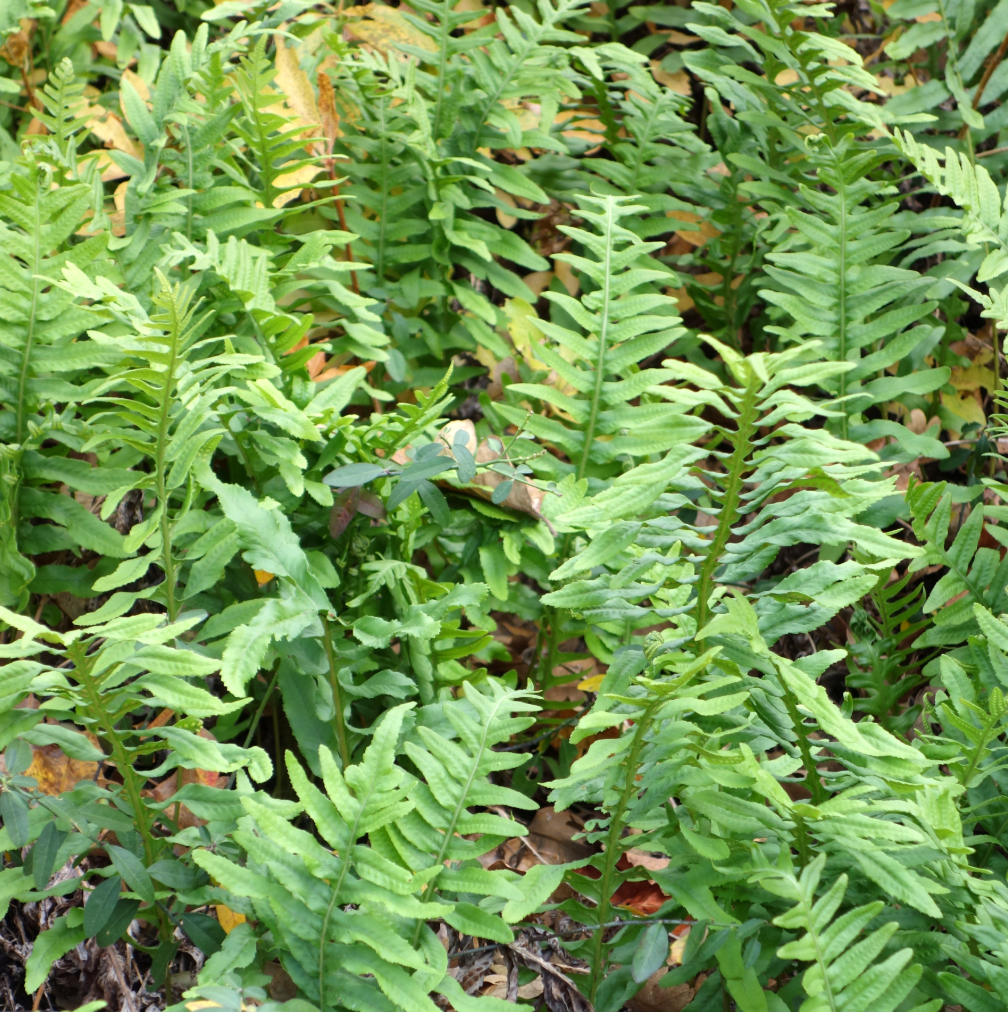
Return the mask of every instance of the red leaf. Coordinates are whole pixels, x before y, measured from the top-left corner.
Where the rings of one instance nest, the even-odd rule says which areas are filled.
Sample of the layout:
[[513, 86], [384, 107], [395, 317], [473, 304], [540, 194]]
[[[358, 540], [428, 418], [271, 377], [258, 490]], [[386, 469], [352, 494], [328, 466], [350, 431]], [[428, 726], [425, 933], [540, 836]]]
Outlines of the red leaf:
[[356, 514], [359, 508], [360, 488], [355, 486], [345, 489], [336, 496], [330, 513], [329, 528], [331, 536], [335, 539], [340, 537]]

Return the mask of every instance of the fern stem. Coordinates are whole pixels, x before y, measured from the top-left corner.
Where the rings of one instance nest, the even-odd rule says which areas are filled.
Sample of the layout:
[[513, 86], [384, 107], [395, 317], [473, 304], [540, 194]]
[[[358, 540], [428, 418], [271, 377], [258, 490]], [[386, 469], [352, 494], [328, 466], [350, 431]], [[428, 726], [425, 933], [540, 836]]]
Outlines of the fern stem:
[[16, 439], [19, 444], [23, 442], [26, 388], [31, 354], [34, 342], [37, 311], [41, 285], [39, 275], [41, 268], [41, 196], [37, 189], [34, 205], [34, 261], [32, 271], [32, 295], [20, 370], [16, 414]]
[[611, 909], [612, 881], [620, 854], [620, 841], [623, 829], [623, 819], [632, 797], [637, 793], [636, 771], [638, 758], [645, 742], [645, 736], [650, 726], [652, 713], [660, 701], [656, 700], [649, 705], [635, 725], [634, 736], [630, 749], [622, 764], [624, 770], [625, 782], [617, 805], [611, 816], [605, 848], [605, 863], [600, 882], [599, 900], [597, 908], [597, 928], [592, 937], [591, 976], [589, 990], [589, 1002], [594, 1006], [599, 985], [604, 976], [603, 956], [605, 931], [602, 926], [608, 921]]
[[[837, 165], [837, 174], [839, 185], [840, 208], [839, 225], [838, 299], [838, 361], [844, 364], [847, 360], [846, 265], [847, 241], [846, 231], [847, 221], [847, 197], [842, 165]], [[848, 437], [849, 414], [845, 405], [840, 422], [841, 436], [845, 441]], [[847, 388], [846, 373], [841, 372], [839, 376], [839, 393], [841, 399], [846, 396]]]
[[445, 86], [444, 85], [445, 72], [448, 65], [448, 43], [451, 36], [450, 32], [451, 8], [446, 3], [445, 16], [440, 19], [441, 32], [440, 43], [440, 51], [438, 55], [438, 75], [432, 132], [431, 136], [436, 144], [440, 134], [440, 126]]
[[[186, 145], [188, 164], [188, 189], [193, 191], [194, 176], [193, 159], [189, 133], [187, 124], [183, 123], [182, 128], [184, 133]], [[192, 236], [193, 206], [193, 195], [191, 192], [187, 197], [187, 220], [186, 231], [187, 237], [191, 242]]]
[[797, 704], [789, 688], [781, 679], [779, 683], [783, 689], [785, 706], [794, 726], [799, 750], [806, 773], [805, 782], [812, 796], [813, 804], [817, 805], [826, 799], [826, 794], [820, 781], [817, 766], [812, 756], [808, 738], [802, 718], [797, 708]]
[[[142, 842], [147, 868], [155, 862], [154, 841], [147, 819], [148, 810], [143, 800], [142, 788], [146, 778], [139, 777], [131, 762], [123, 740], [123, 734], [115, 726], [109, 715], [104, 696], [91, 674], [92, 663], [81, 643], [69, 646], [68, 654], [74, 665], [74, 677], [83, 688], [89, 704], [87, 717], [101, 728], [104, 737], [112, 751], [112, 758], [123, 780], [123, 786], [134, 815], [134, 822]], [[162, 940], [172, 938], [172, 929], [163, 909], [157, 904], [153, 911], [156, 915]], [[170, 994], [170, 975], [166, 967], [166, 985]]]
[[346, 770], [349, 765], [350, 757], [347, 744], [343, 710], [335, 661], [331, 640], [330, 627], [327, 615], [323, 611], [321, 615], [324, 633], [324, 641], [335, 713], [335, 721], [338, 746], [343, 769]]
[[[340, 868], [339, 875], [333, 887], [333, 892], [324, 916], [319, 941], [319, 1007], [324, 1012], [325, 1007], [324, 992], [325, 958], [325, 945], [328, 933], [328, 926], [331, 916], [352, 863], [351, 854], [356, 841], [361, 817], [367, 806], [368, 797], [362, 800], [358, 798], [360, 805], [353, 823], [349, 828], [347, 836], [346, 851], [342, 856], [342, 864]], [[371, 790], [375, 788], [375, 782], [371, 783]], [[419, 927], [416, 935], [419, 937]]]
[[703, 628], [709, 616], [709, 599], [712, 588], [714, 574], [721, 554], [731, 533], [731, 528], [736, 518], [743, 484], [743, 475], [746, 470], [758, 416], [758, 394], [760, 382], [757, 376], [753, 375], [742, 397], [736, 432], [730, 437], [734, 450], [729, 460], [727, 481], [722, 499], [718, 525], [713, 541], [704, 560], [698, 585], [697, 623], [699, 630]]
[[[805, 922], [808, 926], [807, 938], [811, 939], [815, 948], [816, 962], [819, 966], [822, 974], [823, 995], [828, 1008], [833, 1012], [837, 1012], [837, 999], [834, 993], [829, 973], [829, 961], [823, 948], [818, 932], [814, 927], [816, 923], [813, 912], [813, 907], [806, 899], [805, 891], [799, 889], [799, 902], [802, 906]], [[811, 898], [814, 904], [814, 894]]]
[[577, 473], [578, 482], [584, 478], [593, 441], [600, 407], [602, 388], [605, 376], [605, 360], [608, 335], [612, 285], [611, 266], [614, 218], [612, 205], [610, 205], [607, 218], [606, 252], [604, 263], [605, 268], [602, 304], [600, 311], [601, 322], [598, 338], [598, 353], [595, 368], [595, 381], [592, 397], [588, 422], [585, 430], [583, 447]]
[[162, 566], [165, 577], [166, 603], [169, 620], [174, 621], [180, 608], [175, 599], [175, 573], [172, 555], [171, 528], [168, 507], [169, 492], [166, 485], [166, 456], [174, 375], [178, 357], [180, 336], [182, 326], [177, 299], [177, 293], [168, 288], [167, 282], [163, 282], [167, 291], [171, 317], [170, 353], [165, 372], [165, 379], [159, 416], [155, 468], [158, 502], [161, 509], [160, 527], [162, 538]]

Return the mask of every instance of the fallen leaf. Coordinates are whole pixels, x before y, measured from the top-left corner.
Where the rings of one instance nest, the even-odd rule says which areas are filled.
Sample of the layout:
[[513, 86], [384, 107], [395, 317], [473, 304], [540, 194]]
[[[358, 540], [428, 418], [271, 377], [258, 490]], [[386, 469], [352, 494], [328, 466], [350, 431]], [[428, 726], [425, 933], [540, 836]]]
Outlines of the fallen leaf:
[[963, 424], [956, 426], [950, 425], [948, 430], [959, 434], [962, 430], [963, 426], [971, 422], [977, 422], [982, 428], [987, 423], [981, 404], [970, 392], [961, 392], [954, 395], [941, 393], [941, 406], [957, 419], [961, 420]]
[[344, 11], [344, 15], [351, 18], [358, 17], [362, 20], [350, 20], [345, 25], [345, 31], [351, 36], [385, 53], [404, 45], [421, 48], [429, 52], [438, 50], [433, 39], [423, 33], [408, 21], [400, 9], [377, 3], [370, 3], [364, 6], [351, 7]]
[[982, 387], [991, 391], [995, 385], [994, 370], [975, 364], [968, 368], [952, 367], [949, 382], [958, 391], [972, 391]]
[[627, 1001], [626, 1008], [633, 1012], [680, 1012], [687, 1007], [694, 997], [694, 990], [687, 982], [674, 987], [664, 988], [660, 986], [661, 979], [669, 971], [667, 966], [661, 968], [647, 980], [643, 988], [632, 998]]
[[666, 41], [674, 45], [688, 45], [700, 41], [700, 37], [690, 34], [684, 33], [675, 29], [670, 29], [660, 34], [666, 34]]
[[544, 987], [541, 975], [530, 982], [519, 987], [517, 991], [517, 997], [526, 1000], [534, 999], [543, 994]]
[[449, 968], [448, 973], [455, 978], [466, 993], [471, 995], [476, 993], [481, 989], [495, 957], [495, 951], [486, 951], [467, 957], [463, 954], [459, 966]]
[[469, 419], [450, 421], [440, 431], [437, 438], [449, 449], [449, 456], [455, 456], [451, 452], [451, 447], [454, 446], [459, 432], [463, 432], [465, 436], [465, 445], [471, 455], [476, 453], [478, 442], [474, 423]]
[[93, 780], [98, 769], [98, 762], [74, 760], [65, 755], [57, 744], [40, 746], [32, 746], [32, 760], [24, 775], [36, 779], [41, 792], [52, 797], [73, 789], [80, 780]]
[[613, 894], [611, 898], [611, 904], [615, 907], [624, 907], [641, 916], [647, 916], [655, 913], [671, 898], [663, 893], [659, 886], [651, 881], [631, 881], [623, 883]]
[[667, 856], [659, 855], [655, 855], [643, 850], [636, 848], [632, 848], [624, 853], [630, 865], [636, 867], [643, 867], [652, 871], [662, 870], [668, 866], [670, 860]]
[[667, 211], [667, 216], [688, 224], [698, 224], [699, 228], [691, 229], [676, 230], [676, 234], [693, 246], [700, 247], [721, 234], [719, 230], [695, 213], [679, 209]]
[[560, 260], [554, 260], [554, 271], [557, 278], [564, 286], [571, 297], [576, 297], [580, 289], [580, 281], [578, 277], [574, 275], [571, 265], [564, 261]]
[[[127, 135], [121, 118], [111, 111], [98, 110], [95, 106], [88, 112], [92, 113], [86, 125], [93, 135], [103, 141], [106, 147], [124, 152], [140, 160], [143, 160], [143, 145], [138, 141], [134, 141]], [[106, 112], [103, 117], [100, 112]]]
[[244, 914], [233, 911], [222, 903], [215, 906], [218, 921], [226, 934], [230, 934], [233, 929], [238, 925], [246, 922], [246, 918]]
[[940, 420], [936, 415], [928, 419], [922, 409], [916, 408], [911, 411], [908, 419], [904, 419], [904, 424], [913, 432], [918, 435], [922, 434], [929, 429], [936, 426], [940, 429]]
[[532, 291], [534, 295], [538, 297], [544, 290], [548, 289], [550, 282], [554, 276], [554, 272], [550, 270], [540, 271], [529, 273], [522, 279], [526, 285]]
[[661, 61], [653, 59], [650, 63], [650, 69], [655, 80], [660, 84], [679, 94], [687, 96], [691, 95], [692, 89], [690, 78], [687, 72], [681, 69], [672, 73], [661, 69]]
[[670, 948], [670, 952], [667, 960], [668, 966], [675, 966], [682, 965], [686, 946], [689, 938], [690, 930], [690, 925], [676, 925], [671, 933], [673, 939]]
[[[507, 213], [499, 207], [496, 210], [496, 216], [500, 225], [507, 229], [513, 228], [517, 224], [518, 218]], [[498, 188], [495, 191], [497, 198], [503, 203], [513, 208], [517, 207], [515, 200], [511, 195]]]
[[278, 962], [267, 962], [263, 968], [264, 973], [271, 977], [271, 983], [267, 986], [270, 996], [274, 1002], [285, 1002], [296, 997], [298, 992], [297, 986], [289, 975]]
[[[520, 511], [537, 518], [541, 518], [541, 504], [546, 492], [533, 486], [514, 481], [507, 496], [500, 505]], [[489, 500], [497, 486], [507, 479], [502, 475], [494, 471], [482, 471], [475, 476], [471, 484], [484, 487], [472, 490], [479, 496]], [[501, 458], [501, 453], [493, 448], [488, 440], [483, 440], [477, 449], [475, 459], [478, 464], [485, 464]]]

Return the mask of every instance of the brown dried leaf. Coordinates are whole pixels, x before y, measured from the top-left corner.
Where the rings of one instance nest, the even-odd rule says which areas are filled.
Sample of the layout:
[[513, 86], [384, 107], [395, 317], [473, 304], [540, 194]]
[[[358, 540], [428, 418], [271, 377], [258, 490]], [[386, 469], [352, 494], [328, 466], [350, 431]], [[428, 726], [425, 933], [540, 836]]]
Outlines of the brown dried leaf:
[[317, 76], [318, 86], [318, 111], [324, 134], [328, 144], [327, 152], [332, 152], [334, 141], [343, 135], [339, 125], [340, 118], [335, 106], [335, 93], [330, 78], [326, 72], [320, 69]]
[[[474, 954], [465, 965], [456, 966], [448, 969], [449, 974], [455, 978], [466, 993], [471, 995], [480, 991], [493, 963], [496, 952], [492, 950]], [[465, 959], [464, 953], [461, 958]]]
[[692, 212], [676, 209], [667, 212], [667, 216], [689, 224], [699, 223], [699, 228], [687, 230], [677, 230], [675, 234], [692, 245], [698, 247], [705, 245], [708, 241], [720, 235], [720, 231], [706, 221], [701, 221], [700, 216]]
[[24, 775], [37, 779], [41, 793], [54, 796], [74, 788], [79, 781], [93, 779], [98, 769], [98, 763], [69, 759], [56, 744], [51, 744], [37, 747], [32, 745], [33, 759]]
[[668, 971], [668, 967], [662, 967], [648, 979], [643, 988], [631, 999], [625, 1005], [630, 1012], [682, 1012], [694, 997], [693, 988], [687, 983], [668, 988], [660, 987], [660, 981]]

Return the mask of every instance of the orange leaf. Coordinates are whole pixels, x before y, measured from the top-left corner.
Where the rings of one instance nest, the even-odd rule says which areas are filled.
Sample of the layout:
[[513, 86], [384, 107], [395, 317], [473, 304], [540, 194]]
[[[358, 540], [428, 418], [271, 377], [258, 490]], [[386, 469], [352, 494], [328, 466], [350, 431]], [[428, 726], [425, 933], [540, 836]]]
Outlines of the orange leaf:
[[245, 915], [234, 911], [221, 903], [216, 906], [217, 919], [226, 934], [230, 934], [233, 929], [238, 925], [247, 921]]

